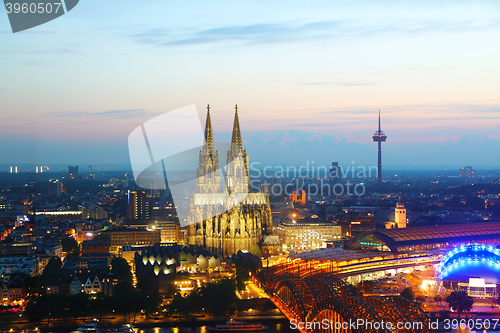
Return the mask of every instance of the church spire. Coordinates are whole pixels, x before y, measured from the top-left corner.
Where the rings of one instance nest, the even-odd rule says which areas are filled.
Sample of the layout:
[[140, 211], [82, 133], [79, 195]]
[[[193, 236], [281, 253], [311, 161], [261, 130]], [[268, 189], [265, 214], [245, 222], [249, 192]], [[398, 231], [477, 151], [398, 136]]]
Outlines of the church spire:
[[199, 160], [199, 164], [196, 181], [196, 189], [198, 193], [217, 193], [220, 189], [220, 175], [219, 168], [218, 153], [215, 148], [210, 113], [210, 106], [208, 103], [207, 108], [206, 124], [205, 128], [203, 148], [200, 152]]
[[211, 105], [207, 104], [207, 114], [206, 118], [205, 135], [204, 134], [205, 142], [207, 143], [209, 147], [212, 145], [213, 145], [213, 134], [211, 122], [210, 111], [210, 106]]
[[236, 103], [235, 108], [235, 115], [233, 129], [232, 136], [231, 145], [237, 145], [240, 149], [242, 152], [243, 150], [241, 135], [239, 123], [238, 112], [238, 107]]
[[228, 185], [228, 189], [230, 189], [230, 193], [248, 193], [249, 183], [249, 172], [247, 164], [248, 155], [246, 153], [243, 149], [238, 113], [238, 107], [236, 104], [235, 109], [235, 114], [234, 121], [231, 144], [227, 154], [227, 159], [226, 180], [229, 180]]
[[207, 151], [209, 156], [213, 156], [211, 155], [214, 154], [215, 150], [214, 144], [214, 140], [211, 121], [210, 110], [210, 106], [211, 105], [207, 104], [207, 110], [206, 123], [204, 137], [204, 150]]

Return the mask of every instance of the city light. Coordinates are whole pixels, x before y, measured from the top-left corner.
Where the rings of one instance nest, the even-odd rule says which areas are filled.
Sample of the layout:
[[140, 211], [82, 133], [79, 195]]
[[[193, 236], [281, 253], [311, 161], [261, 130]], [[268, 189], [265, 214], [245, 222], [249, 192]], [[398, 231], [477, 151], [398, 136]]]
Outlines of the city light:
[[441, 279], [442, 279], [449, 275], [453, 270], [467, 266], [478, 265], [476, 264], [482, 263], [497, 269], [500, 268], [500, 251], [498, 248], [488, 245], [476, 243], [471, 243], [473, 244], [461, 245], [448, 252], [438, 266], [437, 271]]
[[425, 291], [426, 291], [430, 288], [436, 286], [436, 281], [434, 280], [424, 280], [422, 283], [421, 288]]
[[[117, 7], [113, 1], [89, 2], [73, 9], [78, 0], [42, 2], [12, 0], [5, 3], [12, 32], [1, 31], [3, 67], [0, 79], [2, 150], [0, 169], [0, 279], [3, 332], [67, 331], [136, 333], [238, 331], [256, 332], [256, 321], [267, 322], [269, 332], [285, 332], [293, 321], [315, 323], [296, 332], [413, 332], [447, 330], [444, 321], [475, 323], [500, 317], [500, 128], [498, 83], [500, 44], [495, 42], [500, 25], [500, 1], [398, 2], [397, 7], [385, 0], [359, 4], [350, 1], [280, 2], [194, 2], [136, 1]], [[423, 327], [335, 327], [361, 321], [376, 323], [421, 323]], [[18, 35], [15, 22], [40, 24], [72, 10], [70, 16]], [[221, 320], [240, 324], [239, 330], [222, 329]]]

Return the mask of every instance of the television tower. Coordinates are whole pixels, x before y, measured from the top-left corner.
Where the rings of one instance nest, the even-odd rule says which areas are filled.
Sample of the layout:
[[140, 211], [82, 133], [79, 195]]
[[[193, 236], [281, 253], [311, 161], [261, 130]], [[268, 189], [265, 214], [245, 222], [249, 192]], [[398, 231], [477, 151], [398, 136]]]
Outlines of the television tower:
[[384, 133], [381, 129], [380, 110], [379, 108], [379, 114], [378, 131], [375, 132], [373, 136], [373, 140], [374, 142], [378, 142], [378, 182], [382, 182], [382, 170], [381, 147], [381, 143], [386, 141], [387, 136]]

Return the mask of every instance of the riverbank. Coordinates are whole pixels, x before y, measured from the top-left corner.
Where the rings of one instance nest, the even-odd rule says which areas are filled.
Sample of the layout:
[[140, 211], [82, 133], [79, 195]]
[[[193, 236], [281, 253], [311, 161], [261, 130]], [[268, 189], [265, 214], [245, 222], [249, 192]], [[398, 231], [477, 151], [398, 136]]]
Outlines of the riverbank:
[[[200, 317], [191, 317], [187, 318], [150, 319], [136, 318], [135, 324], [133, 321], [123, 321], [123, 318], [108, 318], [112, 323], [117, 325], [127, 323], [133, 323], [134, 326], [140, 329], [144, 328], [167, 327], [176, 327], [195, 326], [199, 327], [204, 326], [212, 326], [226, 321], [230, 318]], [[85, 322], [89, 322], [93, 319], [90, 318], [85, 321], [80, 319], [76, 321], [69, 320], [68, 322], [64, 321], [46, 323], [46, 321], [37, 324], [26, 322], [20, 322], [0, 325], [0, 332], [9, 332], [13, 333], [26, 332], [24, 333], [39, 332], [43, 333], [52, 332], [71, 332], [82, 326]], [[264, 324], [272, 324], [270, 323], [289, 325], [288, 319], [284, 316], [253, 316], [231, 317], [234, 319], [249, 322], [260, 322]]]

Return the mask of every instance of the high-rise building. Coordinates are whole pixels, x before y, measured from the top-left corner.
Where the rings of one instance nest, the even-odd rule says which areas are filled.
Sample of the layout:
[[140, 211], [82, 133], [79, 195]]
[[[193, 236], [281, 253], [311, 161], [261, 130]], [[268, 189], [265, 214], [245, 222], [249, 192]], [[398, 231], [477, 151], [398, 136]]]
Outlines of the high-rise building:
[[92, 166], [89, 165], [88, 168], [88, 173], [89, 173], [87, 177], [87, 179], [95, 179], [95, 175], [92, 171]]
[[171, 200], [167, 200], [159, 199], [152, 198], [151, 203], [152, 210], [151, 211], [151, 218], [155, 219], [164, 220], [170, 220], [177, 219], [177, 212], [175, 206]]
[[342, 170], [338, 162], [332, 162], [332, 166], [330, 170], [329, 168], [328, 174], [328, 178], [330, 181], [331, 186], [334, 186], [341, 183], [342, 175]]
[[78, 179], [79, 175], [79, 170], [78, 166], [69, 166], [68, 169], [68, 178], [71, 179]]
[[128, 218], [133, 219], [146, 220], [150, 218], [150, 202], [146, 196], [146, 192], [142, 190], [133, 190], [128, 192]]
[[373, 136], [373, 141], [378, 143], [378, 182], [382, 182], [382, 162], [381, 147], [381, 143], [386, 141], [387, 136], [385, 135], [383, 131], [381, 131], [380, 108], [379, 110], [379, 114], [378, 131], [375, 132]]
[[49, 196], [54, 196], [59, 197], [63, 190], [63, 183], [58, 180], [49, 180]]
[[95, 204], [93, 204], [85, 208], [84, 206], [82, 209], [82, 214], [84, 219], [104, 219], [108, 217], [108, 214], [102, 207]]
[[[215, 149], [211, 123], [210, 110], [208, 105], [204, 140], [203, 147], [200, 153], [196, 184], [196, 191], [191, 198], [190, 209], [190, 215], [188, 221], [188, 241], [190, 245], [202, 247], [209, 251], [225, 256], [235, 253], [240, 250], [249, 251], [253, 245], [262, 243], [263, 237], [271, 227], [272, 219], [269, 198], [266, 193], [249, 193], [249, 179], [248, 156], [243, 148], [239, 123], [238, 110], [236, 105], [231, 145], [227, 153], [227, 162], [226, 179], [228, 192], [221, 187], [218, 153]], [[241, 203], [236, 198], [242, 194], [246, 197]]]
[[463, 178], [475, 178], [476, 176], [476, 170], [471, 167], [473, 166], [467, 166], [465, 167], [460, 169], [460, 177]]

